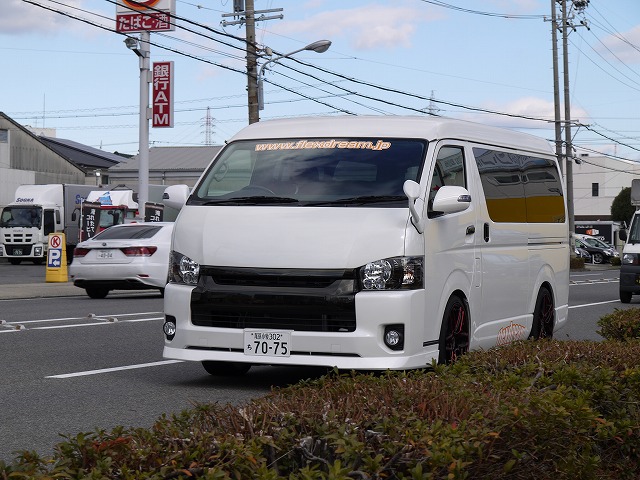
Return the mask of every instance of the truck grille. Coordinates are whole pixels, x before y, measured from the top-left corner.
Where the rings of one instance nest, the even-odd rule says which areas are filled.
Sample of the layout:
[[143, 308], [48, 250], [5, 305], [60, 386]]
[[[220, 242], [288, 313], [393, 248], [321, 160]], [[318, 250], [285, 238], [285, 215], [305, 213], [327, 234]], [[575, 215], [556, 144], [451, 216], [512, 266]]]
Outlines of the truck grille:
[[353, 332], [356, 327], [355, 312], [356, 272], [352, 270], [324, 270], [223, 268], [202, 267], [198, 286], [193, 290], [191, 300], [191, 319], [193, 324], [199, 326], [242, 329], [249, 328], [284, 329], [298, 331], [338, 332]]
[[29, 245], [33, 243], [33, 239], [34, 235], [31, 233], [17, 233], [13, 232], [9, 233], [4, 233], [4, 244], [25, 244]]

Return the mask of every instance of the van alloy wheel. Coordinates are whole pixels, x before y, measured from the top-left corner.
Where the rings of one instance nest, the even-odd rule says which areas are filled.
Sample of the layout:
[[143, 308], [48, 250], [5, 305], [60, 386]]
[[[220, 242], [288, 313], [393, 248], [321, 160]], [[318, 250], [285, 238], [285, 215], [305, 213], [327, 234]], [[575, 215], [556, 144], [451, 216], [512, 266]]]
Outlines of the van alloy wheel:
[[530, 339], [552, 338], [555, 318], [555, 311], [553, 297], [549, 289], [545, 287], [541, 287], [537, 297], [533, 317], [533, 323], [531, 332], [529, 336]]
[[449, 364], [455, 362], [458, 358], [469, 350], [469, 310], [467, 301], [457, 295], [453, 295], [448, 302], [444, 312], [439, 346], [440, 350], [439, 357], [439, 363], [444, 364]]

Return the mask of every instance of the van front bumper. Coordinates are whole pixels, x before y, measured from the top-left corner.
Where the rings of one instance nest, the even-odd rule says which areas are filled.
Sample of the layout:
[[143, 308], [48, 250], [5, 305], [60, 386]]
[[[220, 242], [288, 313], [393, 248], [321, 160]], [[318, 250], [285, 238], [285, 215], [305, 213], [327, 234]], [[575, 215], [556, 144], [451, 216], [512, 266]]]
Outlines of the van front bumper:
[[[193, 287], [175, 284], [168, 284], [164, 295], [165, 319], [175, 322], [175, 334], [169, 339], [165, 337], [164, 358], [193, 361], [220, 361], [270, 365], [295, 365], [335, 367], [341, 369], [372, 370], [423, 368], [438, 359], [438, 338], [427, 338], [440, 328], [425, 328], [429, 323], [435, 321], [436, 311], [430, 312], [433, 318], [429, 318], [425, 309], [425, 293], [424, 289], [389, 291], [361, 292], [354, 294], [354, 315], [353, 328], [348, 327], [349, 322], [333, 324], [329, 320], [323, 328], [318, 328], [318, 315], [302, 315], [302, 310], [293, 309], [287, 320], [289, 326], [284, 330], [271, 321], [266, 331], [287, 330], [290, 334], [290, 356], [258, 356], [245, 353], [244, 336], [245, 328], [257, 329], [255, 324], [219, 319], [220, 315], [214, 315], [217, 319], [209, 326], [203, 324], [203, 309], [201, 305], [196, 307], [200, 325], [194, 325], [193, 299], [198, 296]], [[394, 351], [384, 344], [385, 326], [402, 324], [404, 328], [404, 345], [402, 350]], [[288, 302], [286, 289], [280, 294], [262, 298], [267, 303]], [[233, 301], [233, 294], [227, 293], [223, 301], [228, 308], [228, 300]], [[328, 301], [329, 310], [335, 309], [335, 298]], [[322, 310], [322, 303], [317, 303], [311, 310]], [[253, 311], [253, 318], [259, 313]]]

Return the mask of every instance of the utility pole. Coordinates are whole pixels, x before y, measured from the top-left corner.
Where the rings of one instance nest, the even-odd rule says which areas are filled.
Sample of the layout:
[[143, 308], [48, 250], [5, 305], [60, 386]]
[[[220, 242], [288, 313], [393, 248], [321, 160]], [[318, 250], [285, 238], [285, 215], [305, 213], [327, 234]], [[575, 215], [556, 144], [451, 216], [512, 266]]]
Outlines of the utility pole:
[[573, 234], [575, 230], [573, 184], [573, 159], [571, 129], [571, 115], [570, 100], [569, 77], [568, 44], [568, 35], [569, 25], [567, 15], [567, 0], [562, 0], [562, 12], [563, 64], [564, 88], [565, 126], [565, 149], [566, 171], [566, 184], [568, 203], [569, 231]]
[[[568, 15], [567, 2], [571, 2], [571, 7], [580, 13], [589, 5], [589, 0], [551, 0], [552, 12], [552, 33], [553, 55], [555, 123], [555, 132], [556, 152], [561, 168], [563, 163], [562, 157], [564, 157], [564, 170], [567, 195], [567, 212], [570, 234], [571, 245], [574, 246], [573, 237], [575, 228], [573, 183], [573, 150], [571, 132], [571, 119], [568, 52], [568, 37], [570, 28], [574, 31], [576, 27], [573, 23], [574, 14]], [[556, 29], [560, 28], [562, 33], [563, 61], [564, 105], [564, 125], [565, 131], [564, 154], [562, 152], [561, 123], [558, 78], [557, 39]], [[560, 4], [562, 27], [557, 26], [556, 3]], [[586, 21], [582, 20], [579, 26], [584, 26], [588, 28]], [[573, 256], [573, 247], [571, 252]]]
[[246, 41], [247, 63], [247, 78], [248, 108], [249, 124], [255, 123], [259, 121], [258, 97], [257, 76], [257, 64], [255, 34], [254, 0], [246, 0], [245, 18], [246, 20]]
[[[234, 12], [230, 14], [223, 14], [222, 17], [231, 17], [238, 18], [238, 20], [230, 21], [222, 20], [222, 26], [241, 24], [245, 23], [246, 35], [247, 84], [248, 100], [248, 118], [249, 124], [255, 123], [259, 121], [257, 62], [257, 48], [255, 40], [255, 25], [256, 21], [276, 19], [282, 19], [283, 15], [264, 16], [265, 13], [281, 12], [282, 8], [255, 11], [254, 0], [234, 0]], [[256, 14], [260, 15], [256, 19]]]
[[552, 24], [552, 41], [553, 63], [554, 91], [555, 145], [556, 156], [562, 173], [565, 170], [563, 162], [561, 125], [559, 87], [559, 71], [557, 45], [557, 29], [558, 31], [556, 8], [556, 0], [551, 0], [551, 8], [552, 14], [551, 18]]

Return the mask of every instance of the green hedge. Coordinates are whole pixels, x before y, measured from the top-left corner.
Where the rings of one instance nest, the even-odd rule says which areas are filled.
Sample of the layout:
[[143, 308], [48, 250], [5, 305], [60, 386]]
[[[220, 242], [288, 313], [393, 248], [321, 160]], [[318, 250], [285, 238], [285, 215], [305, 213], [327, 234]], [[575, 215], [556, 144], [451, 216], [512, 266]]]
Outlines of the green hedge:
[[201, 405], [174, 416], [160, 418], [151, 429], [117, 429], [80, 434], [57, 445], [53, 458], [42, 458], [26, 451], [11, 464], [0, 464], [0, 478], [67, 479], [165, 479], [178, 478], [235, 479], [637, 479], [640, 456], [640, 341], [564, 342], [546, 340], [538, 342], [522, 342], [484, 352], [471, 352], [453, 365], [409, 372], [331, 374], [272, 392], [241, 407], [215, 404]]

